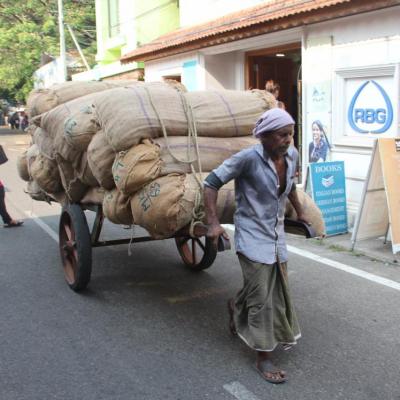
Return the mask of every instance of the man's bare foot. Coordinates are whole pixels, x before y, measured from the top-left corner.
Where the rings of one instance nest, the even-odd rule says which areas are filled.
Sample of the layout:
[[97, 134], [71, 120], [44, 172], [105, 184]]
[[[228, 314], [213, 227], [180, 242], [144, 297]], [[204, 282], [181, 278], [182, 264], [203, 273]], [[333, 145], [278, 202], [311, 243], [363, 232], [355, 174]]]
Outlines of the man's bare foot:
[[266, 381], [276, 384], [285, 382], [287, 379], [286, 372], [274, 366], [269, 357], [269, 356], [264, 355], [269, 353], [261, 352], [257, 353], [256, 369]]

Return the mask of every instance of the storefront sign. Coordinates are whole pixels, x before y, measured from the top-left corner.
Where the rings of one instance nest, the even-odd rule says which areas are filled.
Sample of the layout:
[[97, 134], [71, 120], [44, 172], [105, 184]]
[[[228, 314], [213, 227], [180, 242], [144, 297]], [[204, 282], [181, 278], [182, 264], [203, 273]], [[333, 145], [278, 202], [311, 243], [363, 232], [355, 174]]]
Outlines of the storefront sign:
[[369, 80], [365, 82], [357, 89], [352, 98], [348, 110], [348, 121], [352, 129], [359, 133], [373, 133], [378, 134], [386, 132], [391, 127], [393, 120], [393, 109], [391, 101], [388, 95], [382, 86], [374, 80]]
[[312, 163], [309, 165], [310, 171], [310, 178], [312, 196], [316, 204], [321, 210], [326, 227], [326, 231], [327, 235], [333, 235], [347, 232], [348, 228], [347, 223], [347, 215], [346, 198], [344, 164], [343, 161]]

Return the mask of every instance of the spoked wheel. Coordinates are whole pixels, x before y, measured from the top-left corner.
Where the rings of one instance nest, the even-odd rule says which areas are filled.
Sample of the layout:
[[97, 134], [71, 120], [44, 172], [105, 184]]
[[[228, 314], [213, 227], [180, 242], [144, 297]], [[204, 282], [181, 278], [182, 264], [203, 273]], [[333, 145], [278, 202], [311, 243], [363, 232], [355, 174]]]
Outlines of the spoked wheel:
[[63, 207], [59, 225], [59, 244], [62, 263], [64, 271], [64, 275], [68, 285], [73, 290], [77, 292], [86, 288], [90, 280], [92, 263], [92, 252], [90, 234], [85, 215], [80, 206], [76, 204], [71, 204]]
[[193, 238], [189, 236], [179, 237], [175, 238], [176, 243], [178, 251], [184, 263], [184, 265], [190, 269], [198, 271], [203, 270], [210, 267], [213, 263], [217, 255], [217, 251], [214, 247], [212, 242], [213, 241], [206, 237], [197, 237]]

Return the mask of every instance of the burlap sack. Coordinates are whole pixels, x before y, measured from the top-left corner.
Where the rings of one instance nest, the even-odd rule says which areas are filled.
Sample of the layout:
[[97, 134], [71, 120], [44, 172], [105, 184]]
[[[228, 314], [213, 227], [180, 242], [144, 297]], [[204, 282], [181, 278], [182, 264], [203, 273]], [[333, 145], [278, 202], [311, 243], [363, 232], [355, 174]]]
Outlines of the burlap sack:
[[70, 203], [76, 203], [80, 201], [88, 190], [88, 186], [83, 183], [76, 175], [72, 164], [58, 156], [56, 157], [57, 163], [61, 179], [62, 185]]
[[162, 131], [159, 118], [161, 118], [167, 130], [170, 135], [185, 135], [187, 131], [187, 121], [182, 105], [181, 94], [167, 85], [137, 85], [129, 87], [109, 90], [94, 102], [96, 117], [111, 146], [116, 152], [125, 151], [138, 144], [142, 139], [162, 136]]
[[[167, 140], [163, 138], [154, 139], [153, 142], [149, 139], [145, 139], [142, 144], [132, 147], [128, 152], [120, 152], [117, 156], [113, 165], [113, 175], [117, 188], [127, 194], [132, 194], [148, 183], [159, 177], [173, 173], [183, 174], [192, 172], [191, 165], [186, 161], [190, 160], [197, 160], [197, 154], [192, 140], [188, 149], [188, 137], [168, 137], [169, 151], [167, 145]], [[217, 167], [226, 159], [243, 149], [258, 143], [258, 140], [250, 136], [249, 137], [227, 138], [216, 138], [200, 137], [197, 139], [202, 167], [202, 171], [210, 171]], [[195, 161], [193, 165], [195, 171], [199, 171], [199, 163]]]
[[234, 137], [251, 135], [254, 126], [259, 117], [267, 110], [276, 106], [276, 101], [273, 95], [264, 91], [244, 91], [223, 90], [219, 91], [196, 91], [185, 93], [184, 97], [191, 106], [196, 124], [198, 136], [225, 137]]
[[48, 111], [58, 106], [59, 105], [80, 97], [97, 92], [98, 92], [125, 85], [133, 84], [137, 81], [118, 80], [120, 81], [104, 81], [100, 82], [96, 81], [89, 81], [85, 82], [79, 81], [74, 81], [54, 84], [50, 88], [42, 89], [35, 89], [30, 92], [27, 101], [27, 107], [30, 118]]
[[25, 192], [26, 193], [34, 200], [39, 201], [44, 201], [48, 203], [52, 202], [52, 198], [44, 192], [36, 182], [32, 180], [27, 183], [27, 186]]
[[84, 196], [80, 201], [81, 204], [94, 204], [99, 205], [103, 204], [104, 197], [105, 195], [105, 191], [103, 188], [97, 187], [92, 187], [94, 188], [89, 188], [85, 195]]
[[112, 167], [116, 154], [110, 146], [107, 141], [103, 131], [100, 131], [95, 134], [88, 147], [87, 154], [87, 160], [90, 168], [99, 185], [108, 190], [112, 190], [115, 186], [115, 185], [112, 173]]
[[72, 162], [86, 150], [91, 138], [98, 128], [93, 115], [91, 106], [96, 97], [100, 93], [95, 93], [81, 97], [60, 105], [53, 109], [45, 113], [40, 116], [40, 127], [46, 131], [48, 136], [53, 139], [52, 143], [54, 148], [54, 153], [60, 155], [65, 160]]
[[[135, 223], [146, 229], [152, 237], [159, 238], [166, 238], [171, 236], [191, 222], [195, 206], [199, 201], [199, 218], [204, 207], [199, 184], [192, 174], [183, 175], [171, 174], [157, 179], [149, 184], [131, 197], [131, 205], [133, 216]], [[233, 182], [223, 186], [220, 190], [217, 203], [217, 212], [221, 223], [232, 223], [235, 207], [234, 188]]]
[[40, 153], [38, 146], [35, 144], [33, 144], [27, 149], [26, 154], [27, 164], [29, 177], [31, 174], [30, 169], [32, 164], [36, 158]]
[[142, 143], [132, 147], [129, 151], [123, 152], [119, 152], [116, 157], [112, 167], [112, 171], [116, 187], [122, 192], [128, 195], [134, 193], [146, 184], [161, 175], [161, 165], [160, 150], [159, 146], [153, 143], [149, 139], [145, 139]]
[[18, 173], [21, 179], [28, 182], [31, 180], [30, 174], [29, 173], [27, 155], [27, 151], [25, 151], [17, 157], [17, 167]]
[[37, 127], [37, 126], [31, 123], [30, 123], [26, 129], [25, 128], [25, 132], [30, 136], [33, 137], [33, 135]]
[[[302, 205], [305, 217], [309, 223], [311, 221], [312, 227], [316, 231], [316, 236], [320, 237], [325, 236], [325, 226], [321, 211], [310, 196], [302, 190], [298, 188], [297, 192], [300, 204]], [[297, 214], [289, 200], [288, 200], [286, 204], [285, 213], [285, 217], [293, 219], [297, 219]]]
[[[234, 154], [246, 148], [258, 143], [260, 141], [251, 136], [246, 136], [242, 137], [227, 138], [211, 137], [198, 137], [197, 142], [199, 150], [202, 171], [211, 171], [217, 167]], [[164, 137], [155, 139], [153, 141], [161, 147], [160, 156], [162, 161], [161, 170], [161, 175], [165, 175], [169, 173], [192, 173], [190, 164], [177, 161], [177, 160], [197, 160], [197, 154], [192, 140], [188, 149], [188, 137], [169, 137], [168, 140], [170, 152], [167, 147], [167, 141]], [[199, 165], [197, 161], [192, 164], [197, 172], [199, 170]]]
[[92, 171], [89, 165], [87, 157], [87, 152], [86, 152], [84, 153], [83, 153], [78, 163], [74, 163], [73, 166], [75, 170], [76, 174], [77, 177], [86, 185], [92, 187], [98, 187], [99, 185], [98, 181], [97, 180], [94, 176]]
[[106, 218], [112, 222], [118, 224], [130, 225], [133, 224], [133, 218], [130, 205], [130, 198], [121, 192], [116, 189], [105, 192], [103, 203], [103, 212]]
[[43, 129], [39, 127], [37, 128], [36, 128], [33, 134], [33, 143], [36, 144], [39, 149], [40, 153], [44, 154], [47, 157], [53, 159], [55, 156], [55, 151], [54, 147], [53, 138]]
[[[169, 136], [187, 136], [189, 122], [194, 118], [199, 136], [225, 137], [245, 136], [250, 135], [259, 116], [276, 103], [271, 94], [247, 91], [208, 91], [181, 93], [162, 86], [145, 86], [137, 85], [129, 88], [120, 88], [101, 93], [94, 103], [96, 112], [96, 118], [106, 134], [108, 141], [115, 151], [124, 151], [139, 143], [143, 138], [154, 138], [162, 136], [161, 120]], [[185, 106], [186, 102], [191, 105], [194, 115], [187, 111]]]
[[64, 136], [68, 144], [77, 150], [86, 151], [87, 148], [93, 136], [99, 129], [93, 114], [93, 107], [90, 105], [84, 107], [70, 116], [65, 119], [64, 126]]
[[59, 172], [56, 161], [46, 158], [44, 155], [40, 154], [36, 157], [30, 168], [30, 172], [32, 177], [43, 190], [48, 193], [55, 193], [59, 192], [63, 189]]
[[[182, 227], [178, 223], [178, 214], [188, 215], [190, 206], [186, 210], [187, 205], [186, 201], [181, 202], [185, 191], [185, 175], [178, 175], [172, 174], [157, 179], [144, 187], [131, 198], [131, 206], [134, 222], [146, 229], [153, 238], [166, 238], [171, 236]], [[194, 194], [188, 193], [189, 197], [193, 196], [192, 203], [194, 203]], [[185, 221], [183, 217], [181, 223]]]

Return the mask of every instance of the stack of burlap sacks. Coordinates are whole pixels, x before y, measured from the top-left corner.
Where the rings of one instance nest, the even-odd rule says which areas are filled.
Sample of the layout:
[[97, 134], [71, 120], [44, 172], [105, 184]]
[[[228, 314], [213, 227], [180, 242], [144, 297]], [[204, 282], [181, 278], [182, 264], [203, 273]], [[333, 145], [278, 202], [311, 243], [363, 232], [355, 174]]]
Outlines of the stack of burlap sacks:
[[[108, 81], [104, 82], [70, 82], [54, 86], [50, 89], [34, 90], [30, 95], [27, 102], [32, 124], [29, 129], [32, 136], [32, 146], [19, 158], [18, 167], [20, 177], [28, 182], [27, 192], [36, 200], [55, 201], [62, 203], [102, 204], [105, 216], [114, 223], [128, 225], [135, 223], [145, 228], [154, 238], [168, 238], [193, 221], [205, 219], [201, 187], [204, 176], [233, 154], [258, 142], [251, 135], [255, 122], [264, 111], [275, 106], [275, 99], [264, 91], [209, 91], [187, 92], [182, 85], [163, 82], [148, 83], [132, 81]], [[232, 223], [235, 206], [233, 181], [222, 188], [218, 198], [218, 213], [222, 223]], [[319, 211], [309, 197], [301, 193], [301, 198], [310, 215], [320, 226], [319, 233], [323, 234], [324, 226]], [[293, 216], [293, 209], [288, 205], [287, 214]]]

